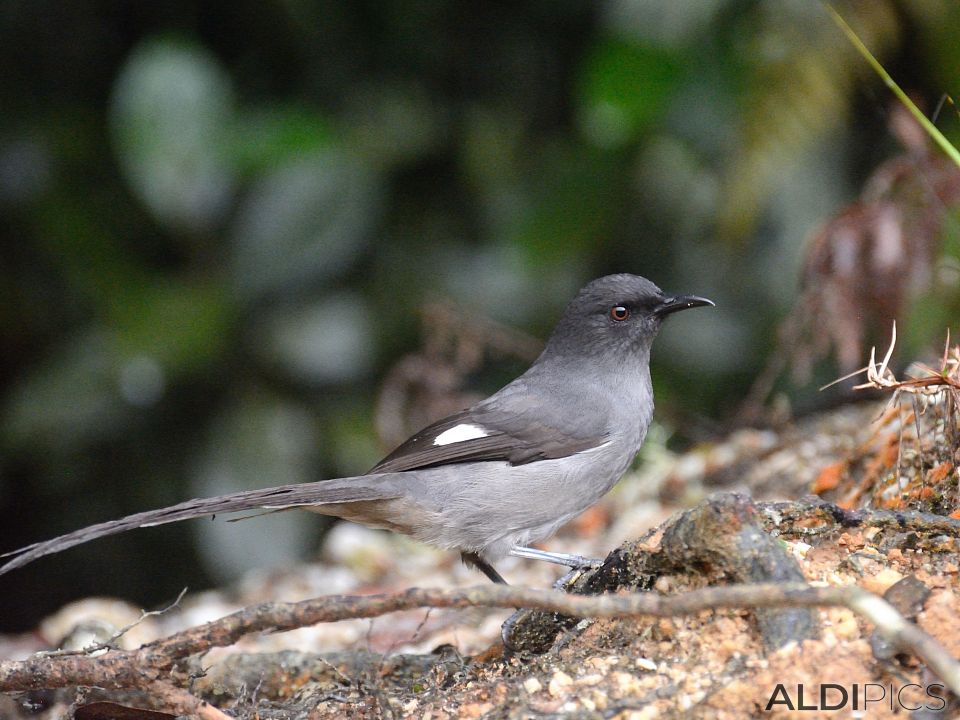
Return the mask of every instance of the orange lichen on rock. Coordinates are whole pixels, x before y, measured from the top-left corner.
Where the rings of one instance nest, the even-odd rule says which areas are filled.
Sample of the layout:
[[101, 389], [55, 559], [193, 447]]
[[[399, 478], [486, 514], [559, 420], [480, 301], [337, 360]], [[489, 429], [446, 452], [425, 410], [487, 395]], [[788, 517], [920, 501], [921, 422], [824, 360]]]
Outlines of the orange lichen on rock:
[[820, 494], [837, 488], [842, 480], [847, 469], [847, 463], [844, 459], [830, 464], [823, 468], [815, 480], [811, 487], [811, 492], [815, 494]]
[[953, 463], [949, 461], [945, 461], [930, 469], [927, 474], [927, 481], [932, 484], [936, 485], [942, 482], [949, 477], [953, 469]]

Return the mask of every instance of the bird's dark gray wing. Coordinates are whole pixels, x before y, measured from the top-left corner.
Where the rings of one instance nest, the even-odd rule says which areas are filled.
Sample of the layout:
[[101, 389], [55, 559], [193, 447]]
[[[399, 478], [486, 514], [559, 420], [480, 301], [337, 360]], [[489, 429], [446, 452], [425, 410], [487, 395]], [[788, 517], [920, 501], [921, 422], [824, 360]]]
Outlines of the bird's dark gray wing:
[[579, 424], [557, 413], [550, 413], [532, 398], [512, 395], [508, 404], [509, 411], [488, 402], [445, 418], [416, 433], [371, 469], [371, 473], [407, 471], [448, 464], [484, 461], [506, 461], [513, 465], [520, 465], [540, 460], [561, 458], [596, 447], [606, 440], [607, 436], [578, 432], [579, 428], [596, 428], [592, 423]]

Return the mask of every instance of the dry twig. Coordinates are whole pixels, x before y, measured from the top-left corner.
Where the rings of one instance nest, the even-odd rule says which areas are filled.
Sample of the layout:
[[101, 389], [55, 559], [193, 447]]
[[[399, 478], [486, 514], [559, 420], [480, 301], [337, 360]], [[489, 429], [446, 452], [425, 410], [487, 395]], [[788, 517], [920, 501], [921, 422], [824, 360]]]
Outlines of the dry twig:
[[[296, 603], [269, 603], [253, 606], [213, 622], [186, 630], [131, 651], [111, 650], [99, 656], [59, 656], [0, 662], [0, 692], [85, 685], [113, 688], [154, 686], [177, 662], [193, 654], [228, 645], [251, 633], [285, 631], [317, 623], [376, 616], [391, 612], [427, 607], [493, 607], [534, 608], [583, 617], [667, 617], [693, 614], [707, 609], [730, 608], [811, 607], [844, 606], [876, 625], [878, 632], [900, 651], [915, 654], [955, 693], [960, 693], [960, 664], [931, 636], [907, 620], [884, 599], [857, 587], [814, 587], [801, 583], [773, 583], [705, 588], [671, 596], [644, 593], [592, 596], [568, 595], [558, 591], [491, 585], [469, 588], [439, 589], [411, 589], [400, 593], [365, 596], [328, 596]], [[205, 712], [202, 702], [187, 711], [186, 704], [195, 699], [188, 695], [172, 699], [180, 709], [196, 714]]]
[[871, 348], [870, 361], [866, 367], [846, 377], [851, 377], [862, 372], [867, 372], [867, 381], [855, 386], [855, 390], [868, 388], [895, 391], [891, 401], [895, 402], [904, 391], [920, 398], [925, 408], [928, 402], [940, 400], [946, 392], [955, 402], [960, 392], [960, 344], [950, 348], [950, 338], [948, 333], [941, 365], [939, 370], [923, 365], [917, 365], [925, 374], [918, 376], [911, 376], [902, 380], [898, 380], [888, 365], [897, 340], [896, 325], [894, 321], [890, 345], [881, 364], [875, 361], [876, 347]]
[[39, 652], [35, 655], [42, 657], [51, 657], [82, 654], [91, 655], [109, 649], [122, 637], [128, 632], [144, 622], [147, 618], [163, 615], [178, 607], [189, 589], [184, 587], [173, 602], [161, 609], [151, 611], [141, 610], [141, 614], [138, 619], [117, 630], [105, 641], [97, 642], [82, 648], [61, 649]]

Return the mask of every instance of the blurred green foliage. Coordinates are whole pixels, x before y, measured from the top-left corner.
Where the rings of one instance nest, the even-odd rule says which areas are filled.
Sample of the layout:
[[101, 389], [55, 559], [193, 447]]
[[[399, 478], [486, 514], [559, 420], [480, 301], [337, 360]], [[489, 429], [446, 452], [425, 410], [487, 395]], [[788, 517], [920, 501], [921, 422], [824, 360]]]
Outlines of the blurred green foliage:
[[[379, 458], [371, 415], [379, 381], [399, 356], [418, 347], [417, 309], [427, 298], [447, 298], [467, 316], [489, 316], [542, 337], [578, 286], [603, 272], [643, 273], [665, 288], [713, 296], [718, 309], [673, 323], [664, 331], [653, 368], [660, 406], [690, 432], [734, 409], [774, 341], [773, 327], [793, 299], [806, 236], [855, 194], [871, 167], [898, 150], [883, 126], [888, 97], [817, 3], [782, 0], [623, 0], [469, 4], [446, 2], [335, 3], [324, 0], [221, 4], [185, 0], [145, 5], [9, 0], [0, 9], [0, 327], [0, 501], [7, 519], [3, 549], [188, 496], [362, 472]], [[258, 551], [226, 553], [205, 525], [202, 560], [183, 526], [140, 533], [46, 560], [9, 578], [0, 613], [8, 626], [24, 626], [68, 597], [115, 592], [145, 603], [238, 570], [240, 562], [291, 562], [316, 540], [311, 518], [289, 516], [290, 533], [252, 541]], [[952, 1], [877, 0], [836, 5], [903, 86], [934, 105], [942, 92], [956, 93], [960, 8]], [[940, 123], [956, 139], [955, 116]]]

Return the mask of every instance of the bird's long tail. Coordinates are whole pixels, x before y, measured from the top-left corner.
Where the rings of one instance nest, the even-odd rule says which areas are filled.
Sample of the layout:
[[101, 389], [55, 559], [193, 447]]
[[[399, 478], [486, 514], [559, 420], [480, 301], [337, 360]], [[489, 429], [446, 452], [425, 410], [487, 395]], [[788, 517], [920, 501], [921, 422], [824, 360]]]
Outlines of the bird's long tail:
[[89, 541], [139, 528], [165, 524], [201, 517], [260, 509], [277, 510], [319, 505], [388, 499], [397, 496], [384, 475], [362, 476], [274, 487], [240, 492], [209, 498], [192, 499], [166, 508], [138, 513], [119, 519], [92, 525], [52, 539], [40, 542], [0, 555], [11, 559], [0, 566], [0, 575], [27, 564], [41, 557], [59, 552]]

